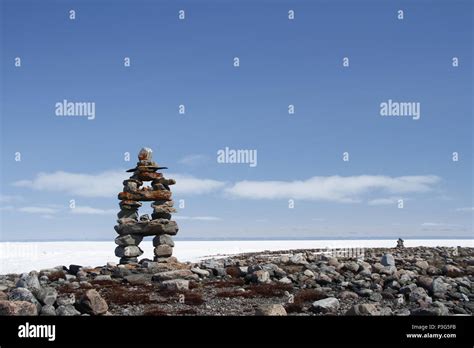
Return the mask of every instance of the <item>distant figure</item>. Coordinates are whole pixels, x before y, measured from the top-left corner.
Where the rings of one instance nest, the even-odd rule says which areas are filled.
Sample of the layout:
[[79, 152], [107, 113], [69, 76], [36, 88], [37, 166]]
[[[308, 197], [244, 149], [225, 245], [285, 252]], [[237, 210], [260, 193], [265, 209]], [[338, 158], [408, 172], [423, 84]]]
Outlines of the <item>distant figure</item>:
[[397, 242], [397, 248], [404, 248], [404, 243], [403, 239], [399, 238]]

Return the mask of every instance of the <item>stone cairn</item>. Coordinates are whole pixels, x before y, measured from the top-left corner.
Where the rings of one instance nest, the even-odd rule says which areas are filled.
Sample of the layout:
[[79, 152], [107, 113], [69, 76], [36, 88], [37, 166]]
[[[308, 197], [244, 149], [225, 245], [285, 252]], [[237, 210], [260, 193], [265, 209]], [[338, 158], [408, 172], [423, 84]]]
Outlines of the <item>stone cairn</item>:
[[397, 240], [397, 248], [404, 248], [404, 240], [400, 238]]
[[[154, 260], [158, 262], [166, 262], [172, 254], [174, 243], [171, 236], [177, 234], [178, 230], [177, 222], [171, 220], [171, 214], [175, 212], [169, 186], [176, 184], [175, 180], [164, 178], [163, 174], [156, 171], [168, 167], [159, 167], [152, 159], [152, 150], [148, 148], [142, 148], [137, 156], [139, 160], [136, 167], [126, 171], [134, 173], [131, 177], [123, 182], [124, 190], [118, 194], [119, 204], [121, 209], [118, 215], [118, 223], [114, 228], [119, 235], [115, 240], [116, 245], [115, 255], [120, 258], [120, 264], [138, 263], [138, 257], [144, 253], [138, 246], [145, 236], [154, 236], [153, 243], [155, 256]], [[138, 211], [142, 201], [151, 201], [153, 210], [151, 217], [147, 214], [139, 216]], [[141, 187], [146, 181], [151, 181], [151, 187]]]

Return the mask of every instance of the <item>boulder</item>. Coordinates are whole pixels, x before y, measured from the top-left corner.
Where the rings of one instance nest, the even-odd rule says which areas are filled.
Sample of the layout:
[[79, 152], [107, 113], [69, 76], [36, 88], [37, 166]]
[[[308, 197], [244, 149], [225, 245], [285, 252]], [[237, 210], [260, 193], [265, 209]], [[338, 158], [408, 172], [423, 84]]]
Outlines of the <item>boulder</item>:
[[381, 259], [380, 262], [383, 266], [395, 266], [395, 260], [392, 254], [386, 253], [388, 254], [384, 254]]
[[124, 277], [125, 280], [129, 283], [133, 285], [137, 285], [150, 284], [152, 279], [152, 275], [150, 274], [144, 273], [141, 273], [137, 274], [131, 274]]
[[346, 315], [353, 316], [371, 316], [380, 315], [379, 311], [378, 311], [376, 306], [373, 304], [357, 304], [353, 306], [346, 312]]
[[198, 267], [193, 267], [195, 268], [191, 268], [191, 272], [192, 272], [196, 274], [201, 277], [208, 277], [210, 276], [210, 272], [207, 270], [202, 269]]
[[82, 314], [78, 311], [76, 309], [73, 305], [61, 305], [56, 308], [56, 315], [59, 316], [78, 316]]
[[280, 304], [271, 304], [269, 305], [262, 305], [257, 308], [255, 312], [255, 315], [260, 316], [284, 316], [288, 315], [284, 307]]
[[428, 269], [429, 266], [428, 262], [427, 262], [423, 260], [424, 261], [417, 261], [415, 264], [416, 267], [422, 270], [424, 270]]
[[336, 312], [340, 305], [339, 300], [333, 297], [330, 297], [323, 299], [313, 302], [312, 307], [313, 311], [317, 312], [326, 313], [332, 313]]
[[81, 308], [87, 313], [93, 315], [98, 315], [106, 313], [108, 309], [108, 306], [106, 302], [95, 289], [91, 289], [86, 291], [79, 301]]
[[75, 303], [76, 299], [74, 293], [69, 293], [65, 294], [62, 294], [57, 297], [56, 302], [58, 306], [63, 306], [72, 305]]
[[32, 303], [38, 306], [38, 310], [40, 309], [40, 305], [38, 301], [31, 291], [26, 288], [16, 288], [12, 290], [11, 290], [9, 294], [9, 300], [12, 301], [24, 301]]
[[359, 270], [360, 266], [357, 262], [353, 261], [349, 261], [344, 263], [344, 267], [343, 268], [350, 271], [355, 273]]
[[70, 274], [74, 275], [78, 275], [77, 274], [82, 268], [83, 267], [79, 265], [75, 265], [73, 264], [71, 265], [70, 265], [68, 269]]
[[115, 238], [115, 243], [120, 246], [132, 246], [130, 245], [138, 246], [143, 239], [143, 236], [137, 235], [125, 234], [127, 235], [122, 235]]
[[143, 254], [143, 250], [142, 250], [137, 246], [132, 245], [130, 246], [117, 246], [115, 250], [115, 256], [123, 258], [121, 257], [132, 258], [137, 257]]
[[184, 269], [181, 270], [175, 270], [162, 272], [154, 274], [152, 278], [153, 281], [164, 281], [174, 279], [179, 279], [198, 280], [199, 276], [195, 274], [190, 270]]
[[46, 305], [45, 305], [41, 308], [40, 315], [43, 316], [56, 316], [56, 310], [54, 306], [50, 304]]
[[160, 245], [167, 245], [171, 247], [174, 247], [174, 242], [170, 236], [168, 235], [162, 235], [154, 237], [153, 242], [153, 246], [156, 247]]
[[172, 235], [176, 235], [178, 231], [178, 227], [176, 222], [165, 219], [155, 219], [157, 220], [145, 221], [139, 221], [131, 220], [123, 221], [114, 227], [117, 233], [121, 235], [132, 234], [138, 234], [143, 236], [158, 235], [165, 234]]
[[431, 277], [425, 276], [420, 276], [419, 278], [418, 276], [417, 282], [418, 286], [419, 286], [427, 290], [431, 290], [433, 280]]
[[308, 264], [308, 262], [305, 257], [304, 254], [300, 253], [298, 253], [291, 256], [290, 261], [292, 263], [298, 265], [304, 265]]
[[178, 291], [189, 290], [189, 280], [181, 279], [171, 279], [173, 280], [168, 280], [164, 281], [160, 284], [162, 288], [173, 291]]
[[173, 249], [171, 246], [164, 244], [162, 245], [158, 245], [158, 246], [154, 248], [154, 254], [158, 257], [168, 257], [172, 255]]
[[0, 316], [34, 316], [38, 315], [38, 310], [36, 305], [28, 301], [12, 301], [0, 300]]
[[433, 280], [433, 281], [431, 285], [431, 291], [433, 295], [433, 296], [441, 298], [445, 298], [444, 297], [446, 293], [449, 289], [449, 285], [445, 283], [442, 277], [438, 277]]
[[37, 297], [40, 302], [44, 305], [53, 305], [56, 301], [57, 296], [57, 292], [54, 288], [50, 287], [45, 287], [47, 288], [44, 288], [40, 291], [39, 292]]
[[259, 271], [255, 271], [252, 275], [252, 281], [259, 283], [266, 283], [270, 282], [270, 276], [268, 271], [262, 270], [257, 270]]
[[456, 278], [457, 277], [462, 277], [463, 275], [463, 271], [457, 267], [452, 265], [445, 265], [442, 269], [443, 274], [447, 276], [448, 277]]

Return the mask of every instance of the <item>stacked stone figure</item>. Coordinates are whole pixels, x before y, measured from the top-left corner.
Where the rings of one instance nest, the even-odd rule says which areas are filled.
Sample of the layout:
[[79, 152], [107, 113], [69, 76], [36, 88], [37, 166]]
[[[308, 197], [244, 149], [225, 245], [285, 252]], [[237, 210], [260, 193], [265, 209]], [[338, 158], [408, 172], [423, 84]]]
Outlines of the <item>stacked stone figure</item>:
[[397, 240], [397, 248], [404, 248], [404, 240], [400, 238]]
[[[136, 167], [126, 172], [134, 172], [131, 177], [123, 182], [124, 188], [118, 195], [121, 210], [118, 214], [118, 223], [114, 228], [119, 235], [115, 240], [116, 245], [115, 255], [120, 258], [120, 264], [134, 263], [138, 262], [138, 257], [144, 253], [138, 246], [145, 236], [155, 236], [153, 240], [155, 261], [162, 262], [166, 261], [172, 254], [174, 243], [171, 236], [177, 234], [178, 228], [176, 222], [171, 220], [171, 216], [175, 211], [171, 197], [170, 185], [177, 183], [172, 179], [166, 179], [158, 170], [167, 168], [158, 166], [152, 159], [152, 150], [148, 148], [142, 148], [138, 154], [139, 161]], [[151, 217], [147, 214], [139, 216], [138, 210], [142, 205], [141, 201], [151, 201], [153, 210]], [[151, 180], [151, 187], [142, 187], [143, 183]]]

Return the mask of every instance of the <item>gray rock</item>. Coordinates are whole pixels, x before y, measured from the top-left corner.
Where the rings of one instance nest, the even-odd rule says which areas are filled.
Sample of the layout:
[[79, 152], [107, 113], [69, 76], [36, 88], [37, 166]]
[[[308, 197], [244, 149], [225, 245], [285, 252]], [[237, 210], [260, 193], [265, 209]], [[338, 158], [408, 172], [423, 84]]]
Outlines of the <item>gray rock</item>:
[[124, 277], [125, 280], [129, 283], [133, 285], [151, 284], [152, 276], [151, 274], [141, 273], [139, 274], [131, 274]]
[[46, 287], [41, 290], [38, 294], [38, 300], [44, 305], [53, 305], [56, 301], [57, 296], [57, 292], [54, 288], [50, 287]]
[[102, 275], [98, 275], [93, 279], [96, 281], [110, 281], [112, 280], [111, 275], [104, 275], [100, 274]]
[[42, 316], [56, 316], [56, 310], [53, 305], [49, 304], [48, 305], [44, 305], [41, 309], [40, 314]]
[[436, 277], [433, 281], [431, 285], [431, 291], [433, 295], [433, 296], [441, 298], [445, 298], [444, 297], [449, 288], [448, 284], [445, 283], [441, 277]]
[[171, 279], [173, 280], [168, 280], [164, 281], [160, 284], [162, 288], [164, 288], [168, 290], [176, 291], [189, 290], [189, 280], [181, 279]]
[[396, 273], [397, 272], [397, 268], [394, 266], [385, 266], [378, 272], [381, 274], [392, 275]]
[[9, 296], [9, 300], [14, 301], [25, 301], [39, 305], [38, 301], [31, 291], [26, 288], [15, 288], [10, 291]]
[[66, 281], [71, 282], [76, 280], [78, 278], [75, 275], [67, 274], [64, 276], [66, 277]]
[[197, 280], [199, 279], [198, 275], [195, 274], [189, 270], [185, 269], [181, 269], [183, 270], [176, 270], [157, 273], [157, 274], [153, 275], [152, 280], [155, 281], [162, 281], [174, 279], [180, 279]]
[[350, 291], [343, 291], [339, 294], [339, 298], [342, 300], [351, 299], [351, 300], [355, 300], [359, 298], [359, 295], [357, 293]]
[[75, 309], [76, 308], [72, 305], [61, 305], [56, 308], [56, 315], [61, 316], [77, 316], [81, 315], [81, 313]]
[[106, 302], [95, 289], [91, 289], [86, 291], [84, 295], [80, 299], [79, 303], [82, 309], [87, 313], [93, 315], [98, 315], [106, 313], [108, 309], [108, 306]]
[[191, 268], [191, 272], [195, 273], [196, 274], [201, 277], [208, 277], [210, 276], [210, 272], [206, 270], [204, 270], [198, 267], [193, 267], [195, 268]]
[[224, 266], [222, 261], [221, 260], [209, 259], [201, 262], [201, 268], [212, 269], [219, 268], [223, 268]]
[[328, 313], [332, 312], [336, 312], [340, 305], [339, 300], [333, 297], [329, 297], [324, 299], [313, 302], [312, 307], [312, 309], [316, 312]]
[[429, 268], [429, 266], [428, 262], [427, 262], [423, 260], [424, 261], [417, 261], [415, 264], [416, 267], [422, 270], [425, 270]]
[[268, 305], [263, 305], [259, 306], [256, 310], [255, 315], [260, 316], [284, 316], [288, 315], [284, 307], [280, 304], [270, 304]]
[[372, 293], [369, 297], [369, 300], [374, 302], [378, 302], [382, 301], [383, 297], [381, 293], [376, 292]]
[[118, 257], [137, 257], [143, 254], [143, 250], [142, 250], [137, 246], [132, 245], [130, 246], [120, 246], [116, 247], [115, 251], [115, 255]]
[[58, 306], [63, 306], [72, 305], [75, 303], [76, 299], [74, 293], [70, 293], [66, 294], [62, 294], [57, 297], [56, 302]]
[[0, 300], [0, 316], [36, 316], [38, 313], [38, 309], [36, 305], [30, 302], [26, 301], [12, 301]]
[[255, 271], [252, 275], [252, 279], [254, 282], [261, 283], [266, 283], [270, 282], [270, 275], [268, 271], [262, 270], [257, 270], [259, 271]]
[[173, 249], [171, 246], [164, 244], [163, 245], [159, 245], [154, 248], [154, 254], [158, 257], [168, 257], [172, 255]]
[[380, 313], [377, 309], [377, 307], [373, 304], [357, 304], [353, 306], [346, 312], [346, 315], [353, 316], [371, 316], [380, 315]]
[[365, 288], [363, 289], [361, 289], [357, 291], [357, 294], [362, 297], [369, 297], [371, 294], [372, 296], [373, 290]]
[[144, 236], [127, 234], [128, 235], [122, 235], [115, 238], [115, 243], [120, 246], [138, 246], [143, 239], [143, 237]]
[[382, 256], [380, 263], [384, 266], [395, 266], [395, 260], [392, 254], [387, 253]]
[[428, 295], [428, 294], [425, 289], [421, 287], [416, 287], [409, 295], [409, 300], [412, 302], [425, 301], [429, 298], [430, 303], [431, 301], [431, 297], [430, 299]]
[[298, 254], [295, 254], [290, 258], [290, 262], [294, 264], [299, 264], [304, 265], [308, 264], [308, 262], [305, 257], [304, 254], [300, 253], [296, 253]]
[[279, 278], [278, 282], [284, 284], [292, 284], [291, 278], [290, 280], [288, 277], [284, 277], [280, 279]]
[[155, 247], [159, 245], [167, 245], [171, 247], [174, 247], [175, 245], [174, 241], [172, 239], [169, 235], [162, 235], [154, 237], [153, 242], [153, 246]]
[[344, 268], [350, 271], [355, 273], [359, 270], [360, 266], [357, 262], [351, 261], [349, 261], [344, 263]]
[[26, 288], [31, 291], [40, 291], [42, 287], [41, 287], [38, 276], [38, 272], [33, 271], [29, 273], [23, 273], [18, 281], [16, 285], [17, 287]]
[[447, 307], [443, 304], [441, 302], [435, 301], [431, 307], [424, 307], [415, 309], [411, 311], [411, 315], [420, 316], [444, 316], [449, 315], [449, 311]]
[[75, 275], [76, 275], [76, 276], [79, 281], [83, 281], [88, 279], [88, 275], [87, 272], [83, 271], [84, 270], [81, 270], [77, 271]]

